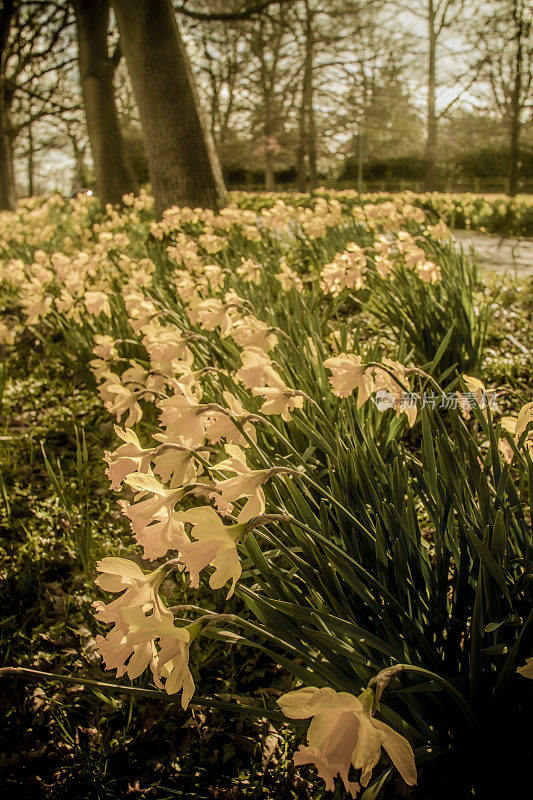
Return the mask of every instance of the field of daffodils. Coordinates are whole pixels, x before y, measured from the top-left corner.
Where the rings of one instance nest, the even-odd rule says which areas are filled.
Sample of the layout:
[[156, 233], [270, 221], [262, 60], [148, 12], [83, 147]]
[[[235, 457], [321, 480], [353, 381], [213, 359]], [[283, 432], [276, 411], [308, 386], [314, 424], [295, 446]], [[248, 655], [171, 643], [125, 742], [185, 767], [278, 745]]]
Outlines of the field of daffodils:
[[[0, 581], [5, 599], [0, 620], [2, 708], [6, 715], [0, 750], [9, 785], [28, 778], [28, 797], [106, 797], [320, 798], [379, 798], [511, 797], [512, 780], [522, 781], [530, 753], [533, 662], [533, 547], [531, 523], [533, 480], [533, 393], [530, 379], [532, 287], [484, 285], [474, 262], [450, 239], [451, 201], [406, 196], [359, 199], [354, 192], [323, 192], [316, 195], [236, 195], [221, 212], [172, 207], [156, 222], [149, 195], [125, 197], [124, 208], [101, 208], [93, 197], [30, 199], [0, 217]], [[26, 752], [40, 752], [35, 762], [40, 784], [29, 778]], [[243, 756], [233, 738], [237, 734], [253, 743]], [[76, 774], [95, 790], [78, 796]]]

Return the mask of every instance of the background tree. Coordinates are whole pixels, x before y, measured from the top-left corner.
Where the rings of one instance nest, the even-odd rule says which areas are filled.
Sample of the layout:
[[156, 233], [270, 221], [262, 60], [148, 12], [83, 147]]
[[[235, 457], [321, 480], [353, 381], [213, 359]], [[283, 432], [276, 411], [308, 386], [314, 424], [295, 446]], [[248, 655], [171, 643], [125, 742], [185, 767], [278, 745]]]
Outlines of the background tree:
[[308, 188], [315, 188], [317, 180], [317, 156], [316, 125], [314, 99], [314, 90], [315, 86], [314, 75], [316, 36], [314, 22], [316, 11], [312, 4], [311, 0], [303, 0], [303, 18], [301, 23], [303, 38], [303, 65], [301, 81], [301, 96], [299, 113], [297, 161], [297, 167], [298, 189], [303, 192]]
[[13, 153], [17, 137], [37, 121], [58, 113], [62, 108], [57, 99], [61, 75], [73, 63], [72, 46], [72, 27], [68, 9], [64, 2], [47, 0], [4, 0], [0, 6], [0, 207], [12, 209], [15, 199]]
[[201, 21], [189, 18], [185, 30], [202, 93], [212, 133], [226, 172], [243, 180], [252, 173], [256, 180], [260, 169], [264, 171], [269, 187], [274, 185], [276, 171], [292, 166], [292, 152], [294, 143], [293, 116], [295, 95], [298, 82], [299, 56], [292, 26], [294, 19], [288, 15], [295, 4], [292, 0], [271, 1], [258, 13], [253, 13], [251, 4], [242, 4], [238, 18], [230, 22], [226, 19], [228, 4], [213, 2], [208, 5], [214, 16], [207, 19], [207, 13], [201, 14]]
[[473, 3], [466, 0], [417, 0], [411, 4], [399, 0], [397, 7], [405, 16], [404, 24], [410, 25], [412, 32], [404, 35], [410, 40], [415, 54], [418, 54], [418, 44], [421, 39], [425, 44], [426, 67], [424, 76], [426, 103], [425, 184], [427, 192], [437, 189], [437, 170], [439, 121], [445, 117], [476, 80], [479, 70], [479, 60], [466, 58], [466, 44], [465, 33], [468, 29], [474, 9]]
[[158, 213], [173, 205], [186, 205], [211, 207], [215, 208], [224, 203], [226, 194], [221, 169], [211, 136], [204, 121], [192, 74], [170, 0], [140, 0], [133, 4], [127, 0], [114, 0], [122, 48], [125, 55], [141, 120], [152, 187]]
[[[363, 188], [363, 178], [397, 181], [397, 187], [425, 177], [426, 188], [435, 188], [437, 179], [473, 175], [508, 176], [512, 193], [517, 191], [519, 175], [530, 169], [532, 60], [531, 51], [531, 10], [526, 0], [394, 0], [203, 0], [115, 1], [115, 14], [110, 14], [109, 0], [0, 0], [0, 206], [14, 207], [16, 183], [32, 192], [53, 186], [55, 179], [73, 167], [73, 188], [95, 187], [102, 200], [115, 202], [137, 185], [151, 182], [159, 211], [174, 203], [215, 206], [223, 202], [224, 190], [219, 159], [231, 184], [297, 185], [301, 191], [341, 176]], [[187, 58], [181, 35], [193, 59]]]
[[72, 0], [76, 21], [80, 78], [83, 95], [85, 113], [94, 166], [97, 192], [103, 203], [118, 203], [124, 194], [136, 191], [136, 184], [132, 170], [127, 160], [115, 101], [113, 80], [115, 69], [120, 59], [120, 43], [111, 57], [108, 50], [109, 0]]
[[233, 22], [185, 20], [184, 31], [207, 114], [208, 124], [225, 173], [229, 174], [243, 167], [248, 155], [247, 141], [250, 124], [250, 97], [249, 64], [252, 57], [249, 44], [248, 31], [251, 23], [244, 21]]
[[482, 75], [490, 92], [491, 105], [499, 117], [503, 120], [508, 132], [508, 158], [509, 194], [513, 196], [517, 194], [520, 166], [521, 133], [524, 123], [530, 118], [533, 105], [533, 9], [530, 3], [525, 0], [495, 0], [488, 5], [484, 4], [485, 13], [481, 16], [476, 43], [483, 55], [484, 68]]
[[265, 191], [275, 191], [275, 172], [276, 156], [282, 148], [280, 143], [290, 116], [290, 109], [294, 102], [293, 62], [291, 56], [294, 52], [288, 24], [287, 9], [284, 3], [280, 3], [275, 12], [271, 13], [267, 16], [260, 16], [250, 33], [250, 46], [257, 68], [251, 75], [256, 91], [257, 100], [254, 124], [259, 133], [256, 139], [259, 145], [257, 154], [263, 155], [265, 175]]
[[9, 103], [7, 94], [7, 82], [6, 71], [9, 54], [8, 46], [16, 8], [15, 0], [3, 0], [0, 9], [0, 210], [7, 209], [13, 209], [15, 205], [15, 199], [14, 176], [9, 125]]

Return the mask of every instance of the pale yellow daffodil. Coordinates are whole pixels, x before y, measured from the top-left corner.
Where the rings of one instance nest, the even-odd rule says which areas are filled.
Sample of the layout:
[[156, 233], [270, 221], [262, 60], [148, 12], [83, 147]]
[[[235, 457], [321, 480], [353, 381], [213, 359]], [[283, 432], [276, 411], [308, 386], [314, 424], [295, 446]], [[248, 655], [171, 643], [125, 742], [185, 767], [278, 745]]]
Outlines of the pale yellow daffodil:
[[350, 781], [348, 777], [351, 765], [356, 770], [361, 770], [360, 783], [363, 787], [368, 785], [374, 768], [380, 759], [382, 747], [386, 751], [407, 784], [414, 785], [417, 780], [413, 751], [408, 741], [389, 726], [373, 717], [372, 710], [374, 695], [372, 690], [367, 690], [358, 697], [345, 692], [337, 692], [331, 688], [309, 687], [290, 692], [280, 697], [277, 701], [285, 715], [292, 719], [312, 718], [307, 735], [307, 746], [300, 746], [293, 759], [296, 765], [314, 763], [328, 790], [334, 790], [334, 779], [338, 774], [344, 783], [345, 789], [355, 797], [360, 789], [359, 783]]
[[192, 588], [199, 588], [199, 574], [208, 564], [216, 568], [209, 581], [211, 588], [218, 589], [224, 586], [230, 578], [232, 582], [227, 598], [232, 596], [237, 581], [241, 575], [242, 569], [237, 549], [237, 541], [244, 535], [246, 524], [229, 525], [225, 526], [216, 512], [209, 506], [203, 506], [179, 513], [179, 521], [192, 523], [191, 535], [196, 541], [181, 546], [179, 558], [190, 575]]
[[329, 358], [324, 362], [324, 366], [333, 373], [329, 379], [334, 394], [339, 397], [349, 397], [357, 388], [357, 407], [360, 408], [368, 399], [376, 387], [371, 372], [363, 363], [361, 356], [353, 354], [341, 354], [341, 355]]

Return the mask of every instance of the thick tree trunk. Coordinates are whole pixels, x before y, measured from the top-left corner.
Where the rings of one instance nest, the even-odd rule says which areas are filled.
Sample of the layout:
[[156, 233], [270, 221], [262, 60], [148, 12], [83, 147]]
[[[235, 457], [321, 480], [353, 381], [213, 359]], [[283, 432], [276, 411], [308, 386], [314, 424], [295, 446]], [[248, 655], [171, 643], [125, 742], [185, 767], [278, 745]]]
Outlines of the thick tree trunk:
[[436, 44], [435, 21], [435, 12], [433, 0], [428, 0], [428, 35], [429, 41], [428, 64], [428, 88], [427, 111], [427, 130], [425, 156], [425, 191], [432, 191], [436, 190], [437, 130], [436, 101]]
[[11, 145], [9, 134], [9, 124], [4, 92], [1, 79], [0, 81], [0, 210], [13, 210], [16, 203], [12, 154]]
[[113, 78], [114, 67], [109, 56], [107, 40], [109, 16], [109, 0], [73, 0], [78, 35], [79, 67], [88, 132], [93, 158], [97, 193], [103, 202], [119, 203], [124, 194], [136, 191], [136, 181], [126, 158], [114, 95]]
[[122, 49], [126, 58], [141, 119], [152, 187], [158, 213], [171, 206], [181, 205], [217, 208], [225, 203], [226, 193], [220, 166], [211, 135], [203, 120], [192, 74], [170, 0], [113, 0], [120, 33]]

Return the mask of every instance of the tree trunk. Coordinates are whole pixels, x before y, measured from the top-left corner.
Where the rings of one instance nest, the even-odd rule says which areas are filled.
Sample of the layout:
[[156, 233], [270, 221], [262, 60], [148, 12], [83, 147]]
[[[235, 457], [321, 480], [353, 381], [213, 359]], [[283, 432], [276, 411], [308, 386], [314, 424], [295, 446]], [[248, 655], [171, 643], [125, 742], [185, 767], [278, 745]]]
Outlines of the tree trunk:
[[520, 108], [517, 109], [513, 102], [512, 115], [510, 125], [510, 137], [509, 158], [510, 162], [509, 177], [509, 196], [513, 197], [517, 195], [518, 191], [518, 178], [520, 155]]
[[33, 124], [31, 118], [31, 107], [29, 109], [30, 119], [28, 123], [28, 142], [27, 165], [28, 194], [31, 198], [35, 194], [34, 177], [34, 155]]
[[275, 192], [275, 174], [273, 160], [273, 155], [267, 144], [265, 155], [265, 190], [268, 192]]
[[297, 183], [298, 191], [303, 193], [306, 192], [307, 186], [306, 153], [306, 132], [305, 95], [302, 84], [302, 97], [299, 111], [298, 130], [298, 142], [296, 158], [297, 162], [296, 166], [297, 170]]
[[0, 210], [14, 210], [16, 203], [12, 154], [9, 132], [9, 126], [8, 117], [2, 81], [0, 79]]
[[97, 193], [103, 203], [119, 203], [124, 194], [137, 191], [135, 179], [126, 157], [115, 100], [113, 81], [114, 68], [109, 55], [107, 42], [109, 15], [109, 0], [73, 0], [78, 38], [79, 67], [87, 127], [94, 165]]
[[313, 81], [314, 49], [313, 14], [310, 5], [309, 0], [305, 0], [306, 17], [305, 30], [305, 60], [303, 93], [304, 91], [304, 104], [307, 123], [307, 138], [306, 147], [309, 165], [309, 187], [312, 191], [317, 184], [316, 129], [314, 107], [314, 85]]
[[435, 191], [436, 187], [437, 133], [436, 98], [436, 47], [435, 14], [434, 4], [433, 0], [428, 0], [428, 37], [429, 41], [428, 64], [428, 88], [427, 111], [427, 132], [425, 156], [425, 191]]
[[512, 89], [511, 101], [509, 153], [509, 196], [514, 197], [518, 191], [518, 176], [520, 156], [520, 144], [521, 114], [522, 110], [521, 99], [523, 76], [523, 47], [524, 21], [519, 1], [515, 0], [512, 9], [512, 14], [515, 31], [516, 54], [515, 58], [514, 81]]
[[364, 143], [362, 129], [360, 128], [357, 138], [357, 188], [358, 194], [363, 194], [364, 178]]
[[181, 205], [217, 208], [226, 202], [226, 193], [222, 173], [211, 135], [204, 122], [192, 74], [170, 0], [113, 0], [121, 39], [121, 45], [126, 58], [141, 119], [151, 182], [158, 214], [168, 207]]
[[68, 134], [72, 148], [73, 157], [75, 162], [73, 180], [71, 188], [71, 194], [75, 195], [82, 191], [86, 187], [88, 182], [87, 169], [84, 158], [84, 149], [80, 149], [78, 138], [72, 133]]
[[312, 83], [310, 89], [310, 96], [308, 108], [308, 150], [309, 172], [309, 182], [311, 191], [317, 187], [317, 166], [316, 143], [316, 132], [315, 117], [313, 105], [313, 94]]
[[274, 150], [275, 146], [274, 127], [272, 117], [272, 107], [271, 84], [269, 80], [268, 86], [264, 94], [265, 108], [264, 133], [265, 176], [265, 191], [270, 192], [275, 191], [275, 181]]
[[13, 210], [16, 202], [14, 180], [14, 175], [10, 134], [8, 107], [5, 82], [6, 74], [7, 46], [15, 7], [13, 0], [5, 0], [0, 9], [0, 210]]

